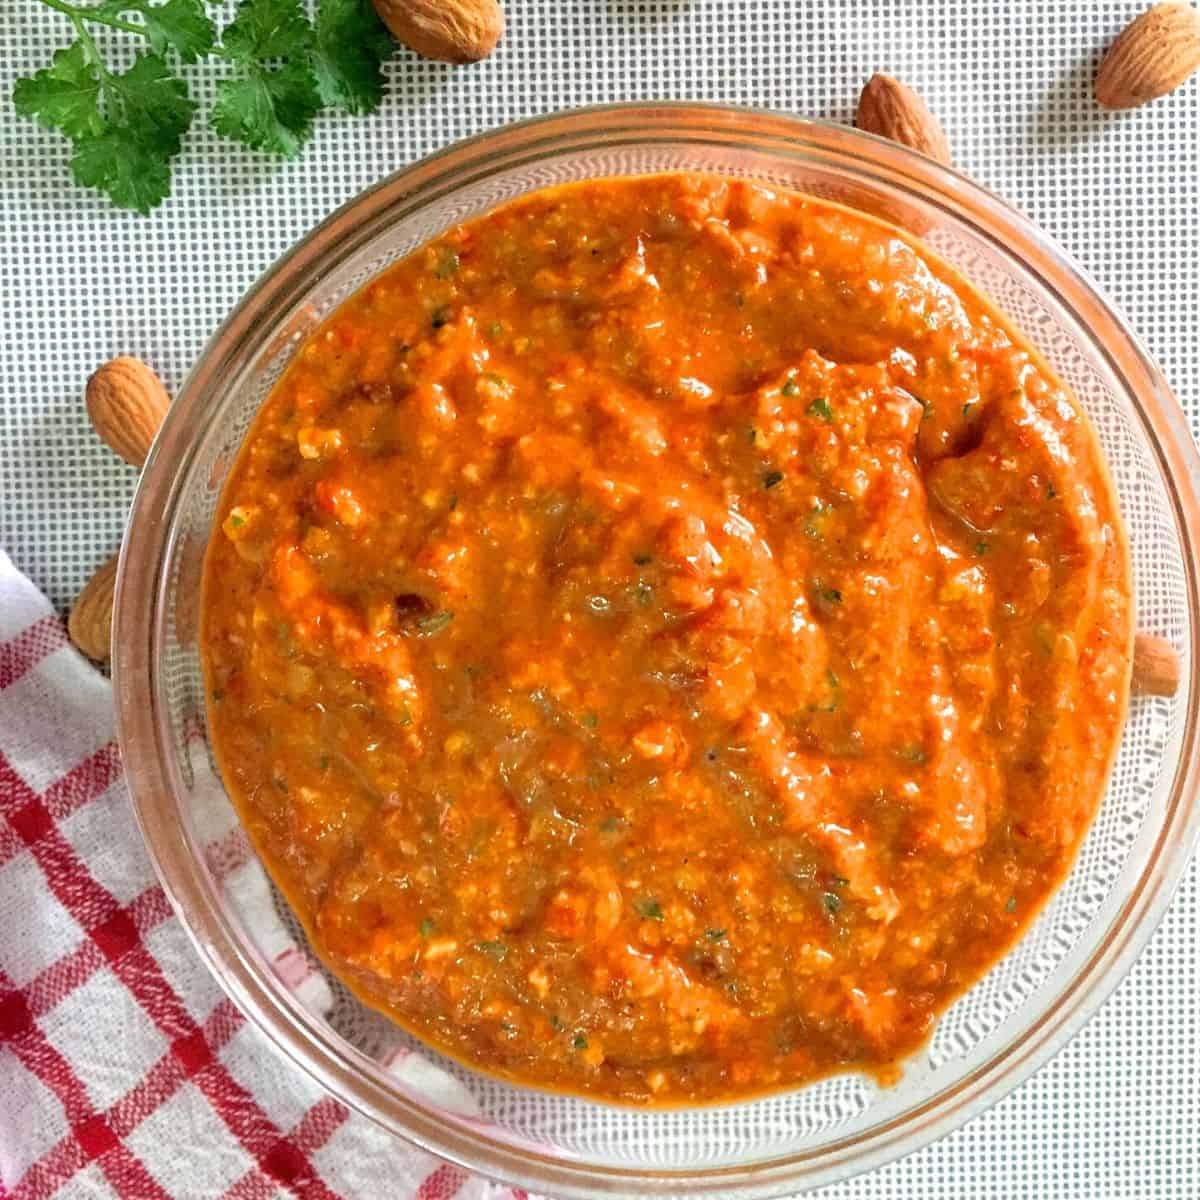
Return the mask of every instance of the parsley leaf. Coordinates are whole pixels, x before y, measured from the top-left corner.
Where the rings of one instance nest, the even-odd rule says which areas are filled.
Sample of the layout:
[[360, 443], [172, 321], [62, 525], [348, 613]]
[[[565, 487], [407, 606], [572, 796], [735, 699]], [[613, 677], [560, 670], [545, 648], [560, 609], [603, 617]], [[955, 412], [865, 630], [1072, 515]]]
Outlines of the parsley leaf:
[[[312, 120], [323, 106], [317, 81], [306, 60], [315, 34], [298, 0], [242, 0], [235, 20], [224, 30], [223, 45], [227, 56], [246, 71], [245, 77], [220, 81], [210, 121], [217, 132], [255, 148], [294, 158], [311, 133]], [[282, 65], [269, 65], [283, 59]]]
[[504, 942], [494, 941], [482, 941], [474, 944], [474, 949], [478, 952], [487, 956], [498, 962], [503, 962], [507, 955], [508, 949]]
[[[184, 82], [172, 75], [160, 55], [140, 53], [126, 72], [114, 76], [93, 60], [93, 67], [98, 84], [92, 118], [84, 119], [81, 108], [73, 108], [70, 119], [74, 149], [71, 166], [76, 182], [105, 192], [116, 205], [146, 214], [170, 192], [170, 159], [179, 152], [182, 136], [190, 126], [196, 104], [188, 96]], [[51, 101], [51, 109], [59, 118], [67, 115]], [[82, 46], [82, 54], [89, 56], [88, 46]]]
[[13, 92], [13, 103], [19, 115], [35, 118], [46, 127], [59, 130], [72, 138], [101, 132], [105, 126], [100, 110], [101, 78], [98, 68], [89, 58], [81, 42], [55, 52], [51, 65], [37, 72], [31, 77], [18, 79]]
[[99, 135], [80, 140], [70, 163], [75, 180], [85, 187], [92, 187], [104, 192], [119, 207], [131, 209], [146, 215], [168, 195], [170, 186], [169, 161], [143, 144], [129, 128], [114, 127]]
[[[443, 280], [449, 279], [459, 270], [461, 263], [459, 255], [452, 251], [443, 252], [435, 269], [435, 274], [438, 279]], [[501, 376], [493, 374], [485, 377], [503, 381]]]
[[235, 20], [225, 29], [222, 40], [225, 51], [234, 61], [249, 65], [306, 54], [313, 41], [313, 30], [298, 0], [241, 0]]
[[196, 104], [188, 96], [185, 83], [172, 74], [163, 59], [158, 54], [138, 55], [129, 70], [120, 75], [107, 77], [106, 96], [111, 108], [119, 108], [129, 131], [142, 142], [148, 152], [158, 151], [167, 158], [179, 153], [182, 135], [189, 129]]
[[448, 610], [440, 610], [414, 622], [415, 629], [423, 634], [435, 634], [446, 628], [453, 619], [454, 613]]
[[[394, 45], [369, 0], [318, 0], [315, 29], [306, 14], [305, 0], [241, 0], [220, 41], [204, 0], [101, 0], [97, 3], [42, 0], [73, 25], [77, 41], [55, 53], [49, 66], [16, 81], [12, 95], [16, 111], [64, 134], [73, 144], [72, 170], [78, 183], [104, 191], [116, 205], [147, 213], [169, 193], [171, 165], [197, 109], [184, 83], [167, 65], [168, 54], [186, 65], [211, 55], [233, 65], [234, 75], [219, 82], [209, 120], [216, 131], [254, 148], [293, 158], [310, 135], [313, 119], [328, 104], [357, 115], [377, 109], [385, 89], [381, 65]], [[93, 24], [148, 42], [149, 52], [135, 53], [128, 71], [110, 70], [90, 32]]]
[[256, 69], [248, 78], [220, 81], [211, 117], [213, 128], [219, 133], [258, 149], [295, 158], [310, 134], [312, 121], [321, 106], [313, 75], [305, 65], [290, 63], [273, 70]]
[[162, 55], [169, 49], [173, 49], [183, 63], [192, 63], [211, 52], [215, 43], [215, 29], [204, 8], [203, 0], [170, 0], [158, 7], [143, 0], [141, 3], [123, 4], [123, 8], [139, 11], [143, 16], [148, 38], [155, 53]]
[[324, 103], [355, 115], [374, 112], [382, 101], [384, 81], [381, 65], [392, 53], [395, 43], [380, 20], [371, 0], [321, 0], [317, 12], [315, 41], [311, 63], [321, 98]]

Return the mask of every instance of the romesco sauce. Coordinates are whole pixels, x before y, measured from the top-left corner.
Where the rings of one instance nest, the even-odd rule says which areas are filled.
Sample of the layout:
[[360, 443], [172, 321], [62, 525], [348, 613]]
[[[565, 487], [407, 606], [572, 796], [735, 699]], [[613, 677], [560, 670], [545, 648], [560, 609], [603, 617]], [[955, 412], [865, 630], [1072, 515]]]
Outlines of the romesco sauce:
[[1127, 698], [1131, 635], [1127, 548], [1106, 470], [1087, 420], [1035, 353], [957, 276], [885, 224], [810, 198], [702, 176], [673, 175], [571, 185], [528, 195], [442, 236], [361, 289], [312, 335], [259, 414], [225, 490], [206, 567], [203, 634], [213, 735], [226, 784], [253, 839], [325, 961], [361, 996], [446, 1053], [517, 1081], [638, 1104], [725, 1100], [853, 1069], [885, 1077], [928, 1036], [935, 1017], [1010, 945], [1064, 874], [1101, 796]]

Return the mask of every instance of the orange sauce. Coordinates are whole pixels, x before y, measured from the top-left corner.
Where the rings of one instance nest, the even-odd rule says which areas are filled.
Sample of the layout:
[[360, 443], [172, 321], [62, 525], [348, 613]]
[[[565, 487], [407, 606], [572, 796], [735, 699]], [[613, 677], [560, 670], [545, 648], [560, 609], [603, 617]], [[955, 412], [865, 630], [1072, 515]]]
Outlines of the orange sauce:
[[855, 1069], [886, 1076], [927, 1037], [936, 1016], [1010, 945], [1065, 873], [1101, 797], [1124, 710], [1130, 657], [1129, 553], [1093, 431], [1038, 355], [949, 269], [887, 225], [814, 199], [702, 176], [660, 176], [569, 185], [524, 197], [438, 238], [351, 297], [309, 340], [260, 412], [225, 491], [206, 568], [203, 632], [212, 727], [225, 780], [250, 834], [326, 960], [361, 996], [446, 1053], [517, 1081], [636, 1104], [725, 1100]]

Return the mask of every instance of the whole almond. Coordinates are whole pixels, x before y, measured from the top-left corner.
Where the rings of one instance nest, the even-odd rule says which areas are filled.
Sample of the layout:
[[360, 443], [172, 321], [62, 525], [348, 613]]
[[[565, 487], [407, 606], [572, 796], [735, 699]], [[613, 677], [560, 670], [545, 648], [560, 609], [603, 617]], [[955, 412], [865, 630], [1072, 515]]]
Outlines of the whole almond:
[[860, 94], [855, 120], [855, 127], [902, 143], [949, 166], [953, 162], [948, 142], [938, 121], [920, 96], [908, 86], [889, 76], [877, 73], [867, 83]]
[[397, 39], [418, 53], [428, 58], [456, 63], [467, 63], [485, 59], [496, 46], [504, 30], [504, 18], [498, 0], [373, 0], [380, 18]]
[[1135, 693], [1158, 696], [1173, 696], [1179, 688], [1181, 672], [1178, 656], [1168, 640], [1154, 635], [1140, 632], [1135, 635], [1132, 675], [1132, 688]]
[[86, 389], [86, 403], [89, 416], [97, 433], [104, 442], [127, 462], [139, 468], [144, 465], [151, 444], [166, 414], [170, 402], [168, 394], [153, 370], [139, 359], [122, 355], [101, 366], [89, 379]]
[[1200, 67], [1200, 13], [1188, 3], [1169, 2], [1156, 4], [1126, 27], [1111, 46], [1096, 75], [1094, 89], [1096, 100], [1108, 109], [1127, 109], [1139, 106], [1173, 91]]
[[111, 651], [113, 600], [118, 556], [115, 555], [96, 571], [71, 608], [68, 621], [68, 634], [73, 644], [87, 657], [99, 661], [108, 661]]

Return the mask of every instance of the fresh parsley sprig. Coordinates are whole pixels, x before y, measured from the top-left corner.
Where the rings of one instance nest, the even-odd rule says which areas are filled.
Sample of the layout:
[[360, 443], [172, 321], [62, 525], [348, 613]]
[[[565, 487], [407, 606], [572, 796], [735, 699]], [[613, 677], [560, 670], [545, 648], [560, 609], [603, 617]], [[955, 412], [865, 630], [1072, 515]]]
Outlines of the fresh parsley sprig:
[[[118, 206], [147, 214], [170, 193], [171, 165], [198, 109], [184, 80], [171, 66], [212, 58], [225, 61], [230, 74], [218, 82], [209, 122], [217, 132], [259, 150], [294, 158], [310, 135], [314, 118], [328, 106], [356, 115], [374, 112], [385, 92], [382, 65], [395, 46], [369, 0], [318, 0], [314, 21], [299, 0], [243, 0], [220, 37], [201, 0], [109, 0], [87, 5], [61, 0], [40, 1], [69, 20], [77, 40], [56, 52], [49, 66], [16, 82], [12, 99], [18, 112], [64, 134], [72, 144], [71, 170], [77, 182], [105, 193]], [[143, 39], [149, 49], [138, 50], [127, 70], [115, 72], [104, 58], [91, 32], [98, 25]]]

